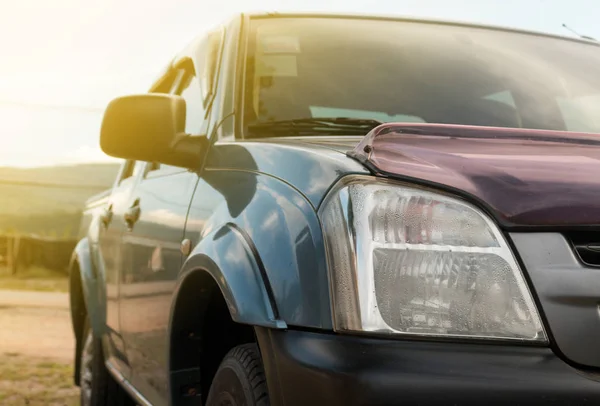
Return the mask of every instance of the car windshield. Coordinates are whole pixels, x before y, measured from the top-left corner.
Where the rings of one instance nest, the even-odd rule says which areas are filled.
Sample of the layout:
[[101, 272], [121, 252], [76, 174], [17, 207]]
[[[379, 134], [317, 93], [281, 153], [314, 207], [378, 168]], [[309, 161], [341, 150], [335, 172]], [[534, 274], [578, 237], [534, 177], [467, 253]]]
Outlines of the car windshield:
[[[282, 121], [314, 118], [336, 118], [374, 120], [381, 122], [423, 122], [593, 132], [600, 133], [600, 47], [595, 44], [531, 34], [466, 26], [420, 22], [343, 18], [260, 18], [251, 20], [244, 92], [244, 122], [248, 137], [281, 135]], [[328, 127], [321, 125], [303, 134], [327, 134]], [[269, 131], [269, 127], [280, 127], [278, 132]]]

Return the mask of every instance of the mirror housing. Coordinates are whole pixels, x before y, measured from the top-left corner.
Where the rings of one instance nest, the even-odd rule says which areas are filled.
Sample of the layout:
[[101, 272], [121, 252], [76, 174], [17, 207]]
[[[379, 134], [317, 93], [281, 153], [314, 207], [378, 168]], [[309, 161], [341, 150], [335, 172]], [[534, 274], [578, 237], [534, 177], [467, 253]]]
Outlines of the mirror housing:
[[168, 94], [145, 94], [120, 97], [110, 102], [105, 111], [101, 128], [100, 141], [101, 149], [108, 155], [120, 158], [160, 163], [192, 169], [199, 167], [201, 159], [201, 154], [208, 141], [206, 136], [190, 136], [185, 133], [186, 111], [186, 103], [182, 97]]

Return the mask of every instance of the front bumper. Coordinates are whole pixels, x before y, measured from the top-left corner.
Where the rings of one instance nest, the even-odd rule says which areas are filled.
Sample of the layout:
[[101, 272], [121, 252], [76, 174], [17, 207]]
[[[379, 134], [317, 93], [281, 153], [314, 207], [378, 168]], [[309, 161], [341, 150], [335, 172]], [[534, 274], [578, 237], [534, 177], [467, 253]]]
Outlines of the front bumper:
[[256, 331], [263, 358], [272, 405], [298, 406], [377, 405], [600, 405], [600, 377], [574, 369], [556, 356], [550, 348], [484, 344], [466, 344], [378, 339], [290, 330], [280, 331], [258, 328]]

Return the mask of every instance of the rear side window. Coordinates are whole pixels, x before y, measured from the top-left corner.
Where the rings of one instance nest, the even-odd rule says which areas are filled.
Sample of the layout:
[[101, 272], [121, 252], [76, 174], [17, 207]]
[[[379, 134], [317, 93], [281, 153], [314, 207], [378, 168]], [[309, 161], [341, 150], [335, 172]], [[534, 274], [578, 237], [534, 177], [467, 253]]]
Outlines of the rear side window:
[[186, 105], [186, 122], [185, 133], [193, 135], [197, 135], [201, 134], [205, 115], [205, 111], [203, 103], [202, 92], [197, 77], [189, 75], [187, 78], [180, 95], [185, 99]]

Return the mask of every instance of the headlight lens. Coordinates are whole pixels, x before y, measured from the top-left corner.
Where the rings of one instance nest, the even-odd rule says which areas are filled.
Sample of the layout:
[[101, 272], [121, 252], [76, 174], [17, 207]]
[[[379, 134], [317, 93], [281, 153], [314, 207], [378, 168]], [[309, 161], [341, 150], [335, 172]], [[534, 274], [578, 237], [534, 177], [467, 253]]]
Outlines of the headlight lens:
[[320, 212], [325, 235], [331, 279], [336, 331], [360, 331], [372, 333], [509, 339], [547, 341], [535, 306], [521, 271], [502, 234], [488, 217], [475, 207], [459, 199], [370, 177], [355, 176], [345, 179], [334, 188], [322, 206]]

